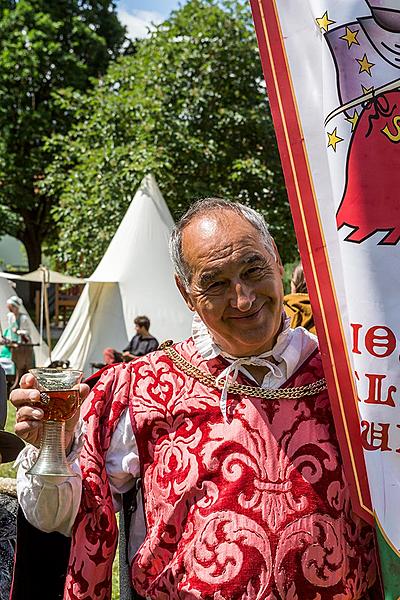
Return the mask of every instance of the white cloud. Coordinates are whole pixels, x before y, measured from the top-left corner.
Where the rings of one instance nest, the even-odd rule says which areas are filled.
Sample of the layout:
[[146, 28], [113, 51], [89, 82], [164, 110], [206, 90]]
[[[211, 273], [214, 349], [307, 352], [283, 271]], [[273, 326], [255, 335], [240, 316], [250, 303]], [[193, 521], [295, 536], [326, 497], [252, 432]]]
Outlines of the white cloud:
[[120, 7], [118, 11], [118, 15], [120, 20], [127, 28], [128, 37], [132, 39], [147, 37], [150, 30], [154, 28], [154, 26], [162, 22], [164, 18], [161, 14], [155, 11], [136, 10], [129, 12], [124, 8]]

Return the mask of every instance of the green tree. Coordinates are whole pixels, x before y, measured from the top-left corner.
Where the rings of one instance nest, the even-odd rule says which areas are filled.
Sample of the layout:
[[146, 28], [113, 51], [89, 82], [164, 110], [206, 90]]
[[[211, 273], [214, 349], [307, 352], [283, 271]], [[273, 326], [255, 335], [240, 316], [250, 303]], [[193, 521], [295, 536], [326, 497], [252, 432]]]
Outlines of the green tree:
[[104, 73], [110, 60], [118, 54], [125, 38], [125, 29], [117, 19], [114, 3], [108, 0], [93, 0], [89, 3], [81, 0], [0, 0], [0, 233], [8, 232], [19, 238], [26, 247], [30, 268], [34, 269], [40, 264], [42, 242], [54, 232], [53, 219], [50, 214], [52, 201], [39, 186], [46, 168], [52, 158], [51, 151], [45, 147], [46, 140], [55, 133], [67, 133], [71, 116], [59, 99], [63, 89], [70, 88], [84, 92], [91, 84], [91, 80], [100, 76]]
[[53, 138], [51, 148], [57, 158], [47, 171], [44, 188], [60, 200], [53, 214], [59, 225], [59, 237], [54, 252], [58, 259], [68, 266], [68, 270], [87, 275], [94, 269], [116, 229], [142, 177], [149, 171], [153, 172], [174, 216], [178, 217], [194, 198], [213, 195], [239, 199], [264, 212], [279, 243], [285, 260], [294, 257], [296, 245], [267, 98], [264, 87], [256, 40], [247, 3], [237, 0], [221, 5], [211, 0], [189, 0], [146, 39], [136, 43], [135, 54], [118, 59], [93, 91], [86, 95], [72, 94], [65, 98], [66, 106], [76, 117], [69, 134]]

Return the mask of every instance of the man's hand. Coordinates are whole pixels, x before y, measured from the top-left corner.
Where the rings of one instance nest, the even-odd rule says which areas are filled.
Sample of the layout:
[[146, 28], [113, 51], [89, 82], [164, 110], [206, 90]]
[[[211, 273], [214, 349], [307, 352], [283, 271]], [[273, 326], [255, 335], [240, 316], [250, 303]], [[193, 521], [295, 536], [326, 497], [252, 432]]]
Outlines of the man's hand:
[[[17, 410], [16, 415], [15, 433], [26, 442], [38, 447], [40, 446], [43, 426], [43, 410], [37, 405], [40, 401], [40, 393], [37, 387], [37, 380], [30, 374], [26, 374], [21, 378], [20, 385], [22, 387], [11, 392], [10, 399]], [[79, 409], [74, 416], [65, 423], [66, 440], [65, 438], [66, 448], [70, 447], [73, 437], [76, 425], [79, 419]], [[81, 402], [85, 399], [90, 391], [90, 387], [82, 383], [79, 387]]]

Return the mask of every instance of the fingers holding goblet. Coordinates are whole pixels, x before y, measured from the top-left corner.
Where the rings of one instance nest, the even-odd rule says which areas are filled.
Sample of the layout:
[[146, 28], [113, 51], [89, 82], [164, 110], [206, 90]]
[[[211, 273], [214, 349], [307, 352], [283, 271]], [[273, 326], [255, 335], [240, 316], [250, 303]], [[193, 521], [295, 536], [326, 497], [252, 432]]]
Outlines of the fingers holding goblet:
[[[38, 383], [35, 377], [31, 374], [26, 374], [21, 379], [20, 383], [21, 387], [13, 391], [10, 396], [10, 400], [17, 409], [16, 416], [15, 433], [26, 442], [39, 448], [41, 442], [43, 431], [43, 420], [49, 418], [47, 407], [43, 402], [44, 398], [38, 388]], [[88, 396], [90, 389], [86, 384], [80, 384], [78, 390], [78, 394], [79, 398], [74, 413], [65, 421], [66, 447], [70, 446], [80, 414], [79, 407], [82, 403], [84, 399]]]
[[21, 387], [12, 391], [10, 396], [10, 400], [16, 409], [16, 414], [15, 433], [27, 443], [37, 446], [39, 446], [42, 435], [42, 422], [44, 415], [43, 411], [38, 405], [40, 402], [40, 393], [37, 387], [37, 380], [30, 374], [26, 374], [21, 379], [20, 383]]

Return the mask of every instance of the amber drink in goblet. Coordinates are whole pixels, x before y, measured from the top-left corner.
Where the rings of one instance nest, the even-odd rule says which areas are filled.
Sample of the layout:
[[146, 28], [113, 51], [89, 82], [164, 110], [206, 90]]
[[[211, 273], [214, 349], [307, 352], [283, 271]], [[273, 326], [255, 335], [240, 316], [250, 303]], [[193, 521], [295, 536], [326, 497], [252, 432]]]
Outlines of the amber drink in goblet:
[[80, 405], [79, 384], [82, 378], [82, 371], [71, 369], [37, 368], [29, 371], [36, 379], [40, 393], [40, 401], [38, 405], [44, 412], [42, 439], [39, 454], [36, 461], [29, 470], [28, 474], [52, 476], [75, 476], [75, 474], [67, 463], [65, 449], [65, 422], [75, 414]]

